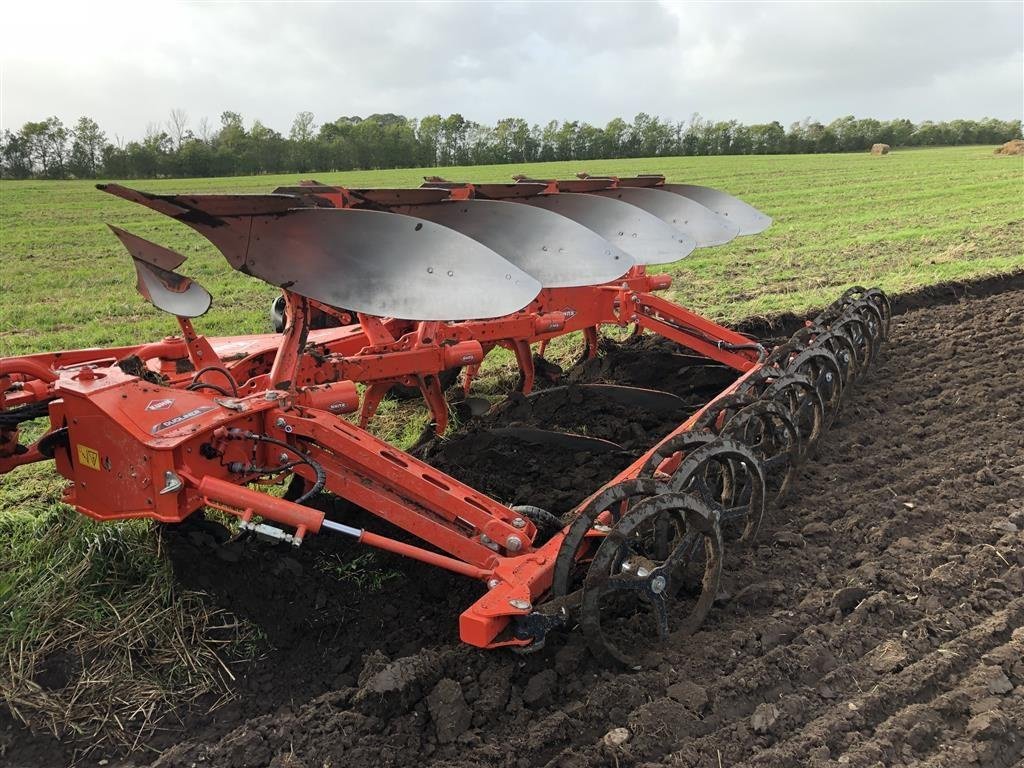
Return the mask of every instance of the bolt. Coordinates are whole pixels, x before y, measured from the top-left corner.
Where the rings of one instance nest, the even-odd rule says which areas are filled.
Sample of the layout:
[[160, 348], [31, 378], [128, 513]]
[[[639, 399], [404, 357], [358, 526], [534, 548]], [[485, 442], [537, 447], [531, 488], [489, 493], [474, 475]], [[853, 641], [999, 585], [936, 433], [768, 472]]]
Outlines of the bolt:
[[279, 417], [275, 422], [275, 426], [279, 428], [284, 428], [287, 424], [286, 420], [282, 417]]
[[265, 400], [272, 401], [278, 399], [279, 393], [275, 391], [267, 391], [264, 396]]
[[531, 605], [529, 601], [524, 600], [520, 599], [511, 599], [508, 601], [510, 606], [516, 609], [525, 611], [530, 609]]
[[500, 582], [497, 578], [493, 578], [487, 581], [487, 586], [489, 589], [493, 589], [499, 586]]
[[651, 580], [650, 587], [651, 591], [655, 594], [661, 594], [664, 590], [666, 586], [666, 578], [660, 575], [655, 577]]
[[519, 536], [511, 535], [507, 537], [505, 544], [506, 549], [510, 552], [518, 552], [522, 547], [522, 541]]
[[524, 519], [520, 517], [516, 517], [518, 518], [513, 519], [511, 524], [517, 529], [521, 529], [525, 527], [526, 523]]
[[280, 453], [278, 458], [281, 463], [285, 463], [288, 462], [289, 458], [289, 454], [285, 452], [281, 452], [283, 453]]
[[640, 578], [645, 578], [650, 575], [650, 571], [643, 567], [639, 567], [636, 572], [636, 575]]

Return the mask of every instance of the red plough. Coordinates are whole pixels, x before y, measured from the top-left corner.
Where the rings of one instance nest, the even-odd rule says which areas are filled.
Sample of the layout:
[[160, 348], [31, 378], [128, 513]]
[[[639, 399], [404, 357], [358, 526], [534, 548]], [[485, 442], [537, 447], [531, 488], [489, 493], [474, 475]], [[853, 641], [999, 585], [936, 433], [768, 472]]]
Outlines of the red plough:
[[[729, 529], [743, 542], [756, 534], [768, 508], [780, 501], [839, 407], [844, 390], [871, 364], [888, 329], [889, 305], [881, 291], [854, 288], [787, 342], [770, 349], [658, 295], [671, 281], [647, 269], [767, 228], [769, 218], [725, 193], [643, 176], [484, 184], [429, 180], [423, 188], [358, 190], [307, 183], [262, 195], [152, 195], [110, 184], [100, 189], [173, 217], [209, 238], [235, 269], [283, 288], [274, 308], [282, 333], [207, 339], [191, 323], [210, 307], [210, 293], [180, 272], [183, 256], [113, 227], [134, 261], [141, 295], [179, 320], [179, 334], [139, 346], [32, 355], [0, 360], [0, 472], [50, 458], [69, 481], [65, 500], [99, 521], [142, 517], [177, 524], [209, 506], [239, 517], [241, 530], [297, 546], [308, 535], [329, 531], [482, 581], [489, 590], [460, 616], [462, 640], [478, 647], [540, 648], [551, 631], [579, 624], [597, 656], [636, 665], [648, 641], [699, 627], [716, 594]], [[421, 392], [439, 434], [446, 430], [449, 408], [445, 390], [460, 370], [465, 394], [488, 353], [500, 345], [515, 353], [523, 393], [560, 370], [542, 358], [548, 341], [582, 332], [588, 357], [595, 357], [606, 325], [659, 335], [686, 351], [692, 376], [709, 367], [732, 372], [730, 385], [640, 458], [562, 519], [534, 506], [508, 507], [364, 430], [383, 397], [400, 386]], [[305, 503], [322, 491], [333, 492], [428, 544], [419, 547], [332, 520]], [[569, 452], [593, 438], [534, 429], [528, 438], [565, 446]], [[48, 416], [50, 430], [31, 445], [21, 444], [19, 424]], [[641, 405], [659, 393], [620, 387], [615, 395]], [[291, 491], [281, 499], [260, 487], [290, 479]], [[358, 426], [342, 416], [359, 411]]]

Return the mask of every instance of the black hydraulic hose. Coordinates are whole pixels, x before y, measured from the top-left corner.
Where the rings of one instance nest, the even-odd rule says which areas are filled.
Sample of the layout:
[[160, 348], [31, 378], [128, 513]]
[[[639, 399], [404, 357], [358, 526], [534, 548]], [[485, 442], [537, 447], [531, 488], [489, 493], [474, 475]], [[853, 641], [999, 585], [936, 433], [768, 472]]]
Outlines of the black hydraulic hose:
[[186, 387], [187, 391], [197, 391], [201, 389], [211, 389], [226, 397], [231, 397], [232, 394], [218, 385], [207, 382], [195, 382]]
[[293, 501], [297, 504], [302, 504], [320, 492], [325, 486], [327, 477], [326, 472], [320, 464], [306, 453], [285, 442], [269, 436], [247, 431], [241, 432], [237, 436], [279, 446], [299, 456], [298, 462], [293, 462], [282, 466], [286, 469], [297, 463], [304, 463], [314, 471], [316, 478], [314, 485], [307, 491]]
[[750, 350], [757, 352], [758, 356], [758, 362], [763, 363], [766, 358], [767, 354], [765, 347], [761, 344], [756, 342], [740, 344], [736, 344], [725, 342], [719, 342], [718, 346], [729, 351]]
[[0, 411], [0, 428], [16, 428], [21, 423], [43, 417], [48, 416], [49, 401], [46, 402], [32, 403], [2, 411]]
[[[198, 384], [201, 376], [205, 373], [213, 371], [222, 374], [229, 383], [234, 397], [238, 397], [238, 388], [237, 383], [229, 371], [224, 367], [216, 365], [211, 365], [202, 368], [195, 373], [192, 379], [192, 383], [189, 389]], [[212, 388], [214, 385], [206, 385]], [[227, 395], [226, 391], [224, 394]]]
[[678, 331], [699, 339], [707, 343], [728, 351], [751, 350], [757, 352], [758, 356], [758, 363], [763, 362], [767, 354], [763, 345], [756, 342], [741, 344], [734, 344], [716, 339], [701, 331], [690, 327], [677, 324], [672, 322], [668, 318], [657, 318], [661, 322], [673, 328]]

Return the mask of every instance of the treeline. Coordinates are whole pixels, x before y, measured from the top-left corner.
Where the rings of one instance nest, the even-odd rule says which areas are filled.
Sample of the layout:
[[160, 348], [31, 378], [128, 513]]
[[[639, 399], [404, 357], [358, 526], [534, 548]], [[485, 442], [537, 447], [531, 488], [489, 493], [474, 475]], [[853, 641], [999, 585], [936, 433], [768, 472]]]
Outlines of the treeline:
[[552, 121], [543, 126], [512, 117], [490, 126], [467, 120], [461, 115], [431, 115], [418, 120], [394, 114], [344, 117], [318, 125], [312, 113], [300, 112], [286, 137], [256, 120], [247, 129], [240, 113], [225, 111], [216, 127], [204, 119], [192, 126], [185, 111], [173, 109], [166, 124], [150, 124], [142, 141], [111, 141], [94, 120], [84, 116], [71, 128], [55, 117], [25, 124], [17, 133], [6, 129], [0, 139], [0, 175], [13, 179], [198, 177], [552, 161], [663, 156], [848, 152], [863, 151], [876, 142], [905, 147], [1002, 143], [1021, 136], [1022, 122], [992, 119], [913, 123], [905, 119], [883, 121], [846, 116], [825, 124], [807, 119], [784, 128], [779, 122], [745, 125], [734, 120], [714, 122], [695, 115], [687, 122], [669, 122], [641, 112], [630, 122], [617, 117], [602, 128], [579, 121]]

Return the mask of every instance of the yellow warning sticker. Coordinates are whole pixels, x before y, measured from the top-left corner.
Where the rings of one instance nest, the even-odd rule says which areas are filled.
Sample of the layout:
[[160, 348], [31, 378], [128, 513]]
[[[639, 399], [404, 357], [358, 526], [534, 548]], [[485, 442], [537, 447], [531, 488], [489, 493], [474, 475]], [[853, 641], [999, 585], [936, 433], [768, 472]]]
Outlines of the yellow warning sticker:
[[83, 466], [96, 470], [100, 470], [100, 456], [98, 451], [81, 444], [77, 444], [77, 452], [79, 463]]

